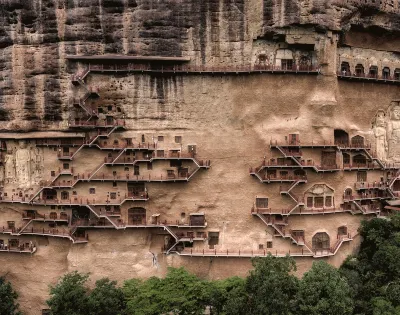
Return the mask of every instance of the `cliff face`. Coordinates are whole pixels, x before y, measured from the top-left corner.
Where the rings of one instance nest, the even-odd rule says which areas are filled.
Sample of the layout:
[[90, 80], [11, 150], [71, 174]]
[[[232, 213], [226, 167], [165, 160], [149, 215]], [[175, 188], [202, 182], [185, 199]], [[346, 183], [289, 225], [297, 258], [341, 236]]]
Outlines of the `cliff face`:
[[190, 56], [194, 65], [223, 65], [227, 66], [249, 64], [253, 39], [269, 34], [280, 33], [288, 26], [315, 26], [317, 30], [348, 31], [353, 26], [379, 29], [381, 33], [397, 32], [399, 28], [398, 7], [390, 1], [312, 0], [295, 1], [261, 0], [221, 0], [189, 1], [89, 0], [74, 1], [60, 0], [26, 1], [20, 0], [0, 0], [0, 47], [1, 51], [0, 68], [0, 118], [3, 122], [3, 129], [35, 129], [48, 128], [57, 129], [57, 123], [66, 117], [68, 112], [68, 76], [72, 70], [64, 59], [66, 54], [116, 54], [182, 56]]
[[[330, 236], [330, 247], [336, 247], [340, 228], [353, 235], [326, 259], [337, 267], [357, 246], [359, 221], [367, 216], [381, 214], [370, 204], [350, 204], [345, 192], [356, 194], [358, 182], [379, 182], [392, 176], [397, 166], [382, 164], [400, 162], [397, 114], [400, 73], [399, 7], [397, 2], [381, 0], [22, 0], [0, 0], [0, 118], [2, 161], [0, 168], [0, 226], [25, 226], [27, 214], [60, 212], [75, 213], [72, 206], [43, 204], [41, 188], [53, 185], [58, 199], [65, 203], [80, 199], [79, 213], [85, 200], [102, 215], [112, 197], [132, 193], [129, 178], [149, 177], [141, 187], [149, 193], [149, 199], [124, 203], [119, 209], [121, 221], [130, 222], [130, 210], [146, 210], [144, 222], [149, 225], [157, 219], [188, 224], [190, 213], [204, 214], [208, 225], [193, 231], [198, 238], [192, 245], [194, 251], [234, 252], [241, 249], [242, 256], [225, 258], [195, 257], [164, 254], [162, 248], [169, 244], [170, 235], [162, 230], [134, 226], [124, 229], [82, 229], [90, 239], [87, 244], [71, 244], [70, 239], [37, 234], [18, 235], [25, 244], [34, 241], [38, 250], [32, 255], [0, 252], [0, 274], [6, 273], [19, 292], [21, 305], [28, 314], [39, 314], [48, 293], [48, 286], [66, 271], [77, 270], [93, 273], [94, 280], [104, 276], [122, 281], [129, 277], [163, 276], [168, 266], [184, 266], [204, 277], [217, 278], [245, 274], [251, 266], [243, 254], [264, 252], [304, 254], [304, 247], [313, 248], [314, 236], [322, 232]], [[153, 145], [157, 143], [162, 155], [185, 153], [194, 148], [202, 158], [211, 160], [211, 168], [185, 160], [180, 164], [169, 160], [147, 163], [156, 154], [136, 147], [128, 156], [118, 145]], [[70, 58], [83, 55], [116, 56], [182, 57], [179, 62], [154, 61], [92, 61]], [[289, 135], [311, 146], [291, 157], [287, 150], [271, 147], [275, 141], [287, 143]], [[342, 140], [341, 131], [349, 138], [362, 139], [361, 150], [326, 148], [322, 145]], [[151, 182], [151, 176], [175, 176], [178, 170], [197, 174], [182, 182]], [[312, 252], [297, 259], [300, 274], [312, 264]], [[355, 165], [366, 159], [375, 166], [366, 172], [348, 167], [351, 160]], [[314, 207], [312, 203], [325, 193], [332, 213], [324, 213], [325, 207]], [[262, 221], [254, 210], [260, 198], [269, 212]], [[103, 181], [78, 181], [79, 175], [92, 176], [103, 176]], [[289, 234], [272, 226], [270, 218], [282, 221]], [[217, 244], [210, 244], [211, 237], [203, 239], [203, 232], [220, 234]], [[291, 231], [303, 232], [303, 242], [293, 243]], [[51, 226], [39, 220], [31, 224], [43, 232]], [[104, 166], [104, 162], [124, 157], [124, 164]], [[118, 67], [145, 67], [132, 71], [113, 71]], [[145, 161], [136, 169], [132, 161], [139, 156]], [[125, 121], [119, 130], [112, 127], [117, 118]], [[82, 149], [72, 141], [88, 141], [89, 145]], [[71, 222], [56, 227], [70, 233]], [[72, 187], [60, 185], [61, 180], [78, 183]], [[163, 71], [172, 66], [182, 70], [176, 73]], [[8, 239], [8, 234], [0, 234], [0, 243]], [[282, 219], [293, 210], [288, 223]], [[279, 215], [271, 215], [271, 209], [279, 209]], [[292, 182], [307, 175], [307, 181]], [[100, 217], [91, 213], [89, 219], [96, 220]], [[109, 128], [100, 129], [98, 121]], [[270, 182], [264, 178], [282, 179]], [[325, 162], [331, 169], [322, 169]], [[64, 142], [58, 138], [72, 137]], [[293, 194], [281, 189], [286, 186]]]

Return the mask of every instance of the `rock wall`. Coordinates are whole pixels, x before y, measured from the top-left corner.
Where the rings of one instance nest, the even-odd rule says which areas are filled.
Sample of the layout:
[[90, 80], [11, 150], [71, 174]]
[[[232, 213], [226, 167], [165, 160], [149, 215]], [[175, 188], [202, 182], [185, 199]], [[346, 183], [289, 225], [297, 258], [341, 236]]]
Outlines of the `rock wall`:
[[[400, 69], [398, 34], [399, 7], [397, 2], [388, 1], [320, 0], [161, 0], [43, 0], [39, 1], [0, 0], [0, 112], [2, 149], [0, 223], [3, 228], [0, 240], [10, 241], [10, 225], [23, 228], [32, 213], [67, 215], [69, 224], [56, 226], [58, 235], [44, 235], [49, 227], [47, 222], [31, 222], [32, 233], [18, 236], [24, 244], [35, 243], [34, 254], [0, 252], [0, 274], [6, 274], [19, 293], [21, 306], [27, 314], [39, 314], [47, 297], [49, 284], [53, 284], [65, 272], [75, 270], [91, 272], [94, 280], [106, 276], [121, 281], [133, 277], [164, 276], [168, 266], [184, 266], [202, 276], [215, 279], [236, 275], [244, 276], [251, 266], [250, 259], [241, 257], [194, 257], [175, 254], [165, 255], [163, 248], [172, 238], [164, 229], [135, 229], [88, 228], [83, 232], [89, 243], [72, 245], [71, 224], [76, 209], [65, 204], [51, 205], [37, 199], [44, 187], [53, 187], [59, 200], [75, 198], [85, 205], [104, 203], [115, 193], [119, 197], [129, 193], [128, 180], [112, 184], [114, 176], [132, 176], [137, 171], [143, 176], [159, 176], [176, 167], [168, 160], [141, 164], [138, 170], [129, 164], [109, 167], [100, 165], [120, 152], [114, 148], [129, 138], [135, 143], [157, 143], [159, 149], [185, 152], [195, 144], [199, 156], [211, 161], [211, 167], [198, 170], [194, 160], [184, 161], [183, 166], [195, 174], [190, 180], [179, 182], [145, 182], [149, 200], [129, 201], [121, 205], [121, 222], [132, 220], [130, 210], [140, 207], [146, 210], [146, 225], [159, 216], [162, 220], [187, 222], [190, 213], [204, 213], [207, 221], [206, 227], [194, 229], [194, 233], [219, 233], [218, 245], [209, 245], [210, 238], [194, 241], [192, 250], [198, 253], [214, 249], [222, 253], [242, 249], [242, 253], [295, 253], [300, 275], [311, 266], [313, 258], [300, 255], [299, 248], [312, 247], [315, 234], [327, 233], [334, 248], [339, 228], [345, 227], [349, 235], [334, 255], [316, 256], [338, 266], [360, 243], [357, 231], [361, 219], [381, 214], [386, 200], [398, 198], [361, 194], [363, 202], [371, 196], [377, 203], [350, 204], [345, 191], [355, 194], [365, 170], [370, 183], [391, 182], [390, 191], [399, 194], [394, 185], [400, 157], [398, 135], [398, 80], [395, 69]], [[271, 146], [274, 142], [287, 143], [292, 134], [298, 134], [302, 144], [314, 144], [319, 147], [302, 148], [302, 157], [297, 157], [308, 177], [291, 188], [293, 195], [305, 197], [302, 205], [298, 202], [282, 238], [271, 223], [263, 222], [254, 212], [258, 198], [268, 198], [268, 208], [283, 211], [294, 206], [293, 198], [284, 189], [291, 187], [291, 182], [261, 182], [257, 176], [271, 176], [271, 167], [249, 175], [249, 170], [282, 159], [282, 152]], [[87, 70], [91, 61], [67, 59], [71, 56], [104, 55], [190, 58], [189, 62], [179, 62], [187, 71], [165, 73], [159, 69], [172, 65], [160, 60], [149, 65], [156, 71], [107, 72], [92, 71], [77, 85], [72, 84], [71, 77]], [[71, 121], [87, 118], [82, 110], [86, 106], [102, 119], [110, 112], [117, 111], [116, 118], [124, 120], [124, 130], [113, 130], [109, 136], [97, 139], [91, 134], [97, 127], [72, 128]], [[366, 145], [359, 148], [334, 148], [335, 161], [341, 165], [332, 172], [318, 171], [323, 162], [323, 145], [335, 142], [335, 130], [345, 130], [349, 137], [362, 136]], [[307, 216], [300, 211], [323, 211], [307, 204], [307, 197], [318, 198], [321, 194], [333, 201], [333, 213]], [[48, 144], [69, 135], [75, 141], [96, 139], [95, 146], [87, 146], [75, 154], [77, 146], [64, 153], [62, 145]], [[108, 182], [76, 180], [77, 175], [93, 176], [94, 171], [112, 179]], [[346, 157], [356, 165], [361, 153], [374, 167], [349, 169]], [[97, 205], [88, 218], [94, 220], [102, 216], [106, 207]], [[304, 244], [298, 239], [290, 241], [291, 231], [303, 231]], [[65, 187], [56, 182], [56, 176], [65, 181], [76, 181], [73, 187]], [[95, 86], [97, 91], [77, 106], [75, 99], [81, 99]], [[281, 171], [293, 173], [281, 166], [275, 169], [279, 176], [286, 176]], [[366, 150], [376, 151], [378, 158], [369, 158]], [[289, 155], [282, 163], [294, 162], [295, 157]], [[58, 159], [61, 154], [74, 155], [71, 159]], [[371, 75], [371, 67], [377, 67], [376, 77]], [[363, 65], [362, 73], [355, 70], [359, 64]], [[389, 79], [384, 72], [385, 67], [390, 69]], [[282, 219], [282, 215], [268, 215], [277, 219]], [[44, 232], [35, 234], [34, 229]]]

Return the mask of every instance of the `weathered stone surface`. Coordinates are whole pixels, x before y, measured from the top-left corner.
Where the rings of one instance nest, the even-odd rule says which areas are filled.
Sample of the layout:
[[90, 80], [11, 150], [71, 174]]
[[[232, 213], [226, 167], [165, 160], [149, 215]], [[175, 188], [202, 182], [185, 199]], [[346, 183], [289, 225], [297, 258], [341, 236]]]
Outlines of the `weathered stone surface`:
[[[143, 177], [165, 176], [181, 167], [168, 160], [147, 163], [148, 158], [140, 149], [136, 154], [144, 159], [137, 170], [133, 164], [107, 166], [103, 164], [118, 153], [125, 159], [140, 158], [116, 150], [129, 139], [136, 145], [156, 142], [159, 150], [188, 152], [194, 145], [200, 157], [211, 160], [211, 169], [197, 170], [194, 161], [183, 161], [183, 168], [196, 173], [188, 182], [145, 182], [149, 201], [129, 201], [120, 206], [121, 222], [133, 220], [130, 210], [146, 209], [145, 223], [150, 225], [155, 218], [187, 224], [191, 213], [205, 213], [207, 227], [193, 229], [194, 233], [219, 233], [219, 242], [214, 249], [223, 252], [259, 253], [265, 250], [277, 253], [301, 254], [299, 248], [312, 247], [314, 235], [326, 233], [330, 238], [330, 247], [336, 246], [339, 228], [344, 228], [353, 236], [326, 260], [337, 266], [360, 244], [357, 229], [361, 219], [372, 214], [356, 208], [347, 209], [346, 191], [354, 195], [364, 173], [346, 168], [346, 158], [358, 161], [360, 152], [343, 149], [304, 148], [299, 161], [309, 167], [322, 165], [327, 155], [340, 165], [339, 171], [326, 172], [304, 167], [308, 180], [292, 187], [293, 194], [305, 198], [302, 211], [315, 211], [317, 215], [290, 215], [287, 231], [304, 231], [304, 245], [295, 245], [287, 234], [280, 238], [278, 231], [250, 212], [257, 198], [268, 198], [268, 208], [282, 211], [294, 208], [293, 198], [283, 192], [292, 185], [286, 182], [263, 183], [249, 174], [249, 169], [284, 158], [280, 152], [269, 145], [275, 141], [285, 143], [298, 134], [302, 144], [331, 144], [339, 130], [346, 131], [350, 139], [361, 136], [385, 166], [369, 169], [367, 182], [387, 181], [398, 169], [385, 163], [399, 162], [398, 85], [400, 77], [399, 6], [391, 1], [305, 0], [0, 0], [0, 124], [3, 155], [0, 176], [1, 186], [0, 227], [15, 221], [16, 227], [23, 227], [28, 211], [72, 215], [74, 210], [84, 212], [84, 205], [96, 205], [99, 215], [88, 214], [91, 220], [98, 219], [106, 210], [104, 205], [131, 192], [126, 180], [116, 181], [113, 177], [132, 178], [138, 170]], [[27, 314], [39, 314], [48, 293], [48, 286], [67, 270], [91, 271], [94, 280], [106, 276], [122, 281], [130, 277], [164, 276], [168, 266], [184, 266], [202, 276], [214, 278], [246, 274], [251, 265], [248, 258], [218, 258], [165, 255], [161, 248], [173, 239], [163, 228], [87, 229], [88, 244], [71, 244], [70, 234], [72, 226], [65, 222], [55, 226], [64, 239], [40, 235], [19, 235], [21, 242], [35, 242], [37, 250], [33, 255], [0, 252], [0, 273], [6, 273], [21, 295], [20, 303]], [[92, 66], [114, 66], [115, 61], [66, 60], [69, 55], [103, 55], [189, 57], [189, 62], [120, 61], [119, 67], [138, 65], [158, 71], [142, 72], [91, 71], [80, 81], [72, 82], [72, 75], [81, 75]], [[78, 128], [73, 124], [97, 121], [106, 124], [107, 118], [124, 120], [124, 130], [103, 129], [111, 134], [100, 138], [75, 154], [78, 146], [70, 146], [66, 152], [62, 145], [44, 145], [44, 137], [56, 141], [68, 132], [75, 141], [93, 141], [100, 128]], [[35, 201], [34, 195], [43, 196], [41, 189], [53, 185], [61, 204], [52, 206]], [[319, 215], [322, 209], [314, 206], [322, 195], [324, 204], [330, 202], [339, 213]], [[299, 275], [311, 266], [312, 257], [298, 257]], [[108, 176], [109, 180], [75, 182], [79, 174], [86, 176]], [[193, 249], [199, 252], [212, 250], [208, 242], [196, 240]], [[277, 176], [301, 176], [291, 169], [277, 168]], [[31, 223], [36, 230], [49, 229], [49, 223], [40, 221]], [[183, 65], [186, 70], [176, 73], [166, 72], [173, 64], [178, 68]], [[257, 71], [272, 67], [286, 70], [278, 73]], [[27, 132], [25, 140], [14, 133]], [[9, 240], [8, 234], [0, 234], [0, 240]], [[271, 176], [267, 169], [257, 175]], [[73, 211], [68, 204], [79, 202]], [[70, 187], [65, 184], [66, 180], [75, 183]], [[58, 159], [64, 154], [73, 158]], [[98, 118], [89, 117], [94, 111]], [[371, 69], [377, 73], [371, 78]]]

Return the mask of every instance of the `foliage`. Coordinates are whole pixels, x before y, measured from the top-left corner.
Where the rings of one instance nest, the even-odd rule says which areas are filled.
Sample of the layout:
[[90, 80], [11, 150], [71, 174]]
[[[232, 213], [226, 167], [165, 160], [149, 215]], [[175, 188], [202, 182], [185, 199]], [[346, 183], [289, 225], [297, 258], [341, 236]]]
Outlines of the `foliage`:
[[340, 272], [347, 280], [351, 288], [352, 295], [355, 302], [355, 314], [363, 314], [370, 315], [390, 313], [394, 315], [400, 303], [400, 214], [394, 214], [388, 220], [376, 218], [367, 221], [363, 221], [360, 228], [360, 234], [363, 238], [358, 255], [347, 259], [340, 268]]
[[207, 291], [208, 287], [205, 281], [201, 280], [196, 276], [187, 272], [183, 267], [178, 269], [170, 268], [167, 275], [164, 279], [153, 277], [146, 281], [130, 280], [125, 282], [124, 289], [125, 295], [127, 299], [127, 314], [148, 314], [148, 315], [164, 313], [178, 314], [182, 315], [189, 314], [202, 314], [207, 305], [209, 295]]
[[335, 268], [323, 261], [319, 261], [314, 263], [311, 269], [305, 273], [300, 283], [299, 290], [296, 299], [298, 310], [297, 314], [312, 315], [334, 315], [339, 314], [343, 315], [352, 314], [353, 308], [353, 301], [350, 292], [350, 288], [345, 278], [341, 276]]
[[4, 277], [0, 277], [0, 315], [17, 315], [21, 314], [18, 310], [19, 306], [17, 302], [16, 304], [16, 299], [18, 298], [18, 294], [14, 291], [11, 285], [8, 281], [6, 281]]
[[246, 280], [246, 291], [249, 296], [248, 307], [248, 314], [267, 315], [278, 314], [282, 315], [289, 314], [293, 314], [294, 305], [293, 301], [298, 289], [299, 281], [291, 272], [296, 270], [295, 260], [291, 257], [277, 258], [270, 255], [267, 257], [253, 259], [253, 265], [255, 269], [251, 271], [249, 276]]
[[245, 289], [245, 280], [241, 278], [237, 277], [232, 277], [226, 279], [209, 282], [208, 288], [209, 286], [208, 292], [209, 296], [208, 300], [212, 314], [243, 314], [246, 308], [247, 296]]
[[81, 274], [76, 271], [63, 276], [59, 282], [54, 287], [50, 286], [50, 297], [47, 303], [53, 315], [86, 315], [89, 313], [88, 296], [88, 289], [85, 285], [89, 276], [88, 274]]
[[121, 288], [116, 287], [117, 283], [116, 281], [111, 281], [107, 278], [104, 278], [96, 281], [96, 286], [91, 292], [88, 298], [89, 315], [115, 315], [122, 314], [125, 310], [125, 299], [124, 294]]

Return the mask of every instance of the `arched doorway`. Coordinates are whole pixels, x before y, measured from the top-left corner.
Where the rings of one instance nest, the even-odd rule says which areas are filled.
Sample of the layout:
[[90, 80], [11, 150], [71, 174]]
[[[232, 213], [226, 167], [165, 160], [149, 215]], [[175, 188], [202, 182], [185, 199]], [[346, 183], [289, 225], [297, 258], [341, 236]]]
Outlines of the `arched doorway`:
[[319, 232], [315, 234], [312, 239], [312, 243], [313, 251], [325, 250], [329, 250], [330, 248], [330, 239], [329, 235], [325, 232]]
[[371, 66], [369, 70], [369, 77], [373, 78], [377, 78], [378, 76], [378, 67], [376, 66]]
[[364, 66], [361, 64], [357, 64], [355, 67], [355, 75], [358, 77], [364, 77], [365, 73], [364, 72]]
[[348, 146], [349, 142], [349, 136], [347, 132], [343, 130], [339, 129], [335, 129], [334, 132], [334, 141], [335, 145], [346, 146]]
[[350, 66], [348, 62], [342, 62], [341, 65], [341, 74], [345, 76], [347, 75], [347, 76], [351, 75], [350, 68]]
[[385, 66], [382, 70], [382, 78], [385, 79], [390, 79], [390, 68], [386, 67]]
[[352, 196], [352, 189], [350, 188], [346, 188], [344, 192], [344, 195], [345, 199], [350, 199]]
[[144, 208], [139, 207], [135, 207], [128, 210], [128, 224], [131, 225], [139, 225], [146, 224], [146, 209]]

